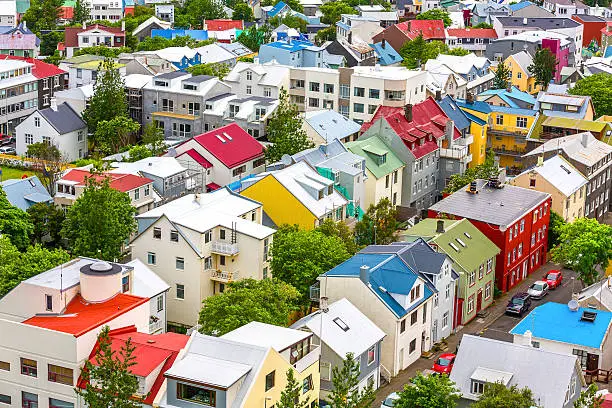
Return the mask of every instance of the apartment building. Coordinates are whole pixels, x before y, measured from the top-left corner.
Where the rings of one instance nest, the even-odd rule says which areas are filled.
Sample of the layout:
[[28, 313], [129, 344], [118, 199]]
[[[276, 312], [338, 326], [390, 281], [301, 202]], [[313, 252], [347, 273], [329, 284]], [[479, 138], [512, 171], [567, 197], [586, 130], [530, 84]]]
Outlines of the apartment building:
[[208, 297], [224, 291], [227, 283], [245, 278], [262, 279], [269, 277], [269, 250], [275, 230], [262, 225], [263, 211], [261, 204], [224, 188], [208, 194], [194, 194], [186, 195], [136, 217], [138, 224], [138, 234], [130, 243], [133, 259], [139, 259], [170, 285], [167, 315], [169, 327], [182, 328], [194, 326], [197, 322], [202, 301]]
[[90, 13], [90, 20], [95, 21], [108, 21], [113, 22], [121, 20], [124, 14], [123, 9], [124, 4], [123, 1], [117, 0], [86, 0], [85, 3]]
[[[435, 59], [429, 59], [425, 65], [425, 71], [435, 73], [439, 72], [448, 74], [451, 73], [461, 78], [455, 85], [451, 84], [446, 89], [447, 94], [454, 95], [458, 98], [463, 98], [461, 90], [465, 89], [465, 95], [469, 92], [475, 95], [479, 94], [491, 88], [493, 84], [494, 73], [490, 69], [491, 63], [486, 57], [478, 56], [473, 53], [463, 56], [457, 56], [441, 54]], [[463, 84], [461, 80], [466, 81], [465, 88], [458, 89], [459, 84]]]
[[290, 67], [273, 63], [261, 64], [242, 62], [238, 62], [230, 72], [224, 77], [224, 82], [231, 86], [231, 92], [241, 97], [246, 97], [253, 96], [278, 99], [282, 88], [289, 90], [289, 85]]
[[476, 55], [483, 56], [487, 45], [493, 40], [497, 39], [497, 34], [494, 29], [480, 28], [447, 28], [446, 43], [449, 47], [454, 48], [456, 47], [465, 49], [475, 53]]
[[16, 126], [20, 123], [28, 116], [35, 111], [38, 105], [38, 80], [32, 73], [33, 64], [24, 61], [6, 60], [0, 60], [0, 99], [4, 100], [0, 108], [0, 133], [5, 134], [14, 134]]

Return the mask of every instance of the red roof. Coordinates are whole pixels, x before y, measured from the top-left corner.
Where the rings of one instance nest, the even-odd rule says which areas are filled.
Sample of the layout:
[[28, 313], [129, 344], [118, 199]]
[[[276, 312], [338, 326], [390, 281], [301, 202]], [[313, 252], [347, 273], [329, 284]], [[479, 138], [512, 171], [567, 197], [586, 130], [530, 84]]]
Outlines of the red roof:
[[600, 408], [612, 408], [612, 393], [609, 393], [605, 395], [601, 405]]
[[243, 20], [219, 19], [214, 20], [204, 20], [204, 23], [207, 27], [208, 31], [224, 31], [232, 29], [244, 30]]
[[[109, 331], [111, 343], [111, 350], [118, 355], [121, 348], [129, 338], [135, 347], [133, 355], [135, 358], [135, 365], [130, 368], [130, 372], [135, 375], [145, 377], [152, 373], [156, 368], [163, 364], [161, 371], [159, 372], [150, 392], [146, 399], [144, 400], [145, 404], [151, 405], [157, 394], [164, 380], [164, 374], [173, 364], [180, 350], [184, 348], [189, 339], [189, 336], [173, 333], [166, 333], [157, 335], [153, 335], [137, 332], [135, 326], [131, 326], [123, 328]], [[98, 346], [97, 342], [89, 357], [90, 364], [96, 365], [95, 356]], [[80, 378], [77, 386], [80, 388], [85, 388], [87, 382]]]
[[25, 61], [34, 65], [32, 69], [32, 73], [36, 78], [41, 79], [65, 74], [68, 72], [59, 68], [55, 65], [43, 61], [35, 58], [29, 58], [17, 56], [0, 55], [0, 59], [17, 60]]
[[496, 39], [498, 35], [494, 29], [482, 28], [452, 29], [448, 28], [447, 32], [449, 36], [460, 38], [489, 38]]
[[437, 39], [441, 40], [445, 40], [445, 28], [442, 20], [409, 20], [395, 25], [409, 37], [414, 40], [421, 32], [425, 40], [433, 40]]
[[106, 177], [110, 178], [110, 187], [121, 192], [127, 192], [139, 187], [152, 183], [152, 180], [145, 177], [137, 176], [132, 174], [112, 173], [105, 173], [102, 175], [95, 175], [85, 170], [76, 169], [72, 169], [61, 178], [61, 180], [78, 182], [78, 185], [85, 185], [88, 178], [94, 177], [96, 180], [101, 181]]
[[[117, 36], [125, 37], [125, 32], [122, 31], [120, 27], [108, 27], [103, 25], [97, 24], [87, 26], [85, 30], [81, 27], [65, 27], [65, 38], [64, 45], [67, 47], [78, 47], [78, 34], [87, 31], [94, 29], [98, 29], [106, 31], [112, 33]], [[126, 43], [122, 40], [120, 44], [113, 42], [112, 46], [122, 46]]]
[[608, 30], [612, 25], [612, 21], [608, 21], [606, 24], [606, 27], [603, 28], [599, 31], [607, 37], [612, 35], [612, 31], [608, 31]]
[[178, 155], [177, 157], [184, 155], [182, 154], [186, 154], [196, 161], [199, 164], [203, 167], [207, 169], [213, 167], [213, 166], [210, 162], [194, 149], [190, 149], [185, 152]]
[[233, 123], [194, 137], [194, 140], [208, 151], [223, 164], [230, 169], [238, 166], [246, 162], [263, 156], [264, 152], [263, 146], [236, 123]]
[[66, 19], [72, 19], [74, 16], [74, 8], [71, 6], [60, 6], [59, 18]]
[[79, 295], [75, 296], [61, 315], [43, 315], [31, 317], [22, 323], [70, 334], [78, 337], [96, 328], [141, 305], [147, 303], [150, 299], [121, 293], [106, 301], [98, 303], [89, 303]]
[[207, 191], [209, 192], [217, 190], [221, 188], [221, 186], [213, 182], [210, 183], [205, 186], [207, 187]]
[[[376, 122], [380, 119], [384, 119], [400, 138], [417, 159], [422, 157], [438, 149], [437, 140], [445, 136], [445, 125], [450, 120], [433, 98], [429, 97], [424, 101], [412, 107], [412, 121], [408, 121], [406, 117], [404, 108], [383, 106], [379, 107], [370, 121], [366, 122], [362, 125], [361, 132], [365, 132]], [[455, 126], [453, 139], [457, 139], [462, 136]]]

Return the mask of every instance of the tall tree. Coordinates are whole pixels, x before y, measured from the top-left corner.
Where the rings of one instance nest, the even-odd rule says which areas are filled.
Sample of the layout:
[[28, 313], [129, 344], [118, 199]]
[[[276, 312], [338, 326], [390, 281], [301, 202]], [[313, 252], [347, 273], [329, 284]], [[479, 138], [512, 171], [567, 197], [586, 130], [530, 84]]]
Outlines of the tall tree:
[[105, 326], [98, 335], [98, 342], [94, 357], [94, 365], [88, 359], [81, 371], [81, 376], [86, 383], [85, 389], [75, 388], [75, 392], [80, 396], [88, 407], [93, 408], [137, 408], [141, 407], [146, 396], [138, 396], [139, 382], [136, 376], [131, 373], [131, 368], [136, 364], [134, 352], [135, 348], [130, 338], [116, 351], [112, 349], [111, 340], [109, 334], [109, 327]]
[[230, 72], [230, 68], [228, 64], [222, 63], [203, 63], [205, 64], [200, 64], [187, 68], [187, 71], [191, 73], [194, 76], [200, 75], [204, 75], [215, 76], [222, 80]]
[[228, 18], [224, 10], [222, 1], [218, 0], [186, 0], [183, 8], [177, 8], [179, 14], [184, 14], [189, 17], [190, 24], [194, 27], [202, 27], [203, 20], [222, 19]]
[[321, 22], [325, 24], [334, 25], [340, 20], [342, 14], [357, 14], [356, 10], [348, 4], [342, 1], [332, 1], [324, 4], [319, 7], [320, 12], [322, 13]]
[[471, 406], [473, 408], [530, 408], [537, 405], [533, 397], [532, 391], [527, 387], [520, 389], [515, 385], [508, 387], [501, 383], [494, 383], [485, 385], [483, 394], [479, 397], [478, 401], [474, 402]]
[[316, 228], [316, 231], [319, 231], [327, 236], [334, 236], [340, 238], [344, 244], [347, 251], [350, 255], [354, 254], [359, 250], [359, 246], [355, 243], [355, 237], [353, 233], [346, 223], [340, 221], [336, 222], [330, 218], [324, 220], [322, 224]]
[[369, 385], [360, 391], [358, 387], [360, 371], [359, 362], [355, 358], [353, 353], [347, 353], [346, 358], [344, 359], [342, 367], [335, 366], [332, 370], [332, 377], [333, 389], [330, 395], [331, 404], [333, 408], [369, 408], [375, 399], [376, 395], [372, 385]]
[[601, 224], [595, 219], [585, 218], [578, 218], [574, 222], [563, 225], [560, 229], [559, 243], [558, 246], [552, 249], [552, 259], [556, 262], [562, 263], [578, 273], [578, 277], [586, 287], [597, 281], [601, 273], [605, 271], [612, 256], [612, 226]]
[[434, 59], [441, 53], [445, 54], [449, 52], [448, 46], [440, 41], [436, 41], [426, 42], [420, 33], [415, 39], [407, 41], [404, 43], [399, 52], [403, 59], [403, 65], [411, 69], [419, 68], [423, 64], [424, 64], [430, 59]]
[[435, 8], [421, 13], [416, 16], [416, 20], [442, 20], [445, 27], [450, 27], [452, 24], [452, 20], [448, 11], [440, 8]]
[[581, 392], [579, 398], [574, 401], [573, 408], [601, 408], [602, 404], [604, 400], [604, 396], [598, 393], [599, 389], [595, 383], [591, 383], [587, 389]]
[[53, 30], [57, 28], [56, 23], [59, 18], [63, 1], [61, 0], [30, 0], [30, 6], [23, 16], [22, 21], [27, 22], [28, 28], [36, 34], [40, 34], [41, 30]]
[[151, 151], [152, 155], [158, 156], [166, 151], [166, 145], [164, 142], [164, 134], [162, 129], [157, 126], [154, 122], [150, 122], [143, 127], [142, 136], [142, 143], [146, 145]]
[[64, 40], [64, 32], [53, 31], [41, 35], [40, 54], [44, 56], [50, 56], [54, 55], [55, 51], [57, 50], [57, 46], [59, 42]]
[[405, 385], [403, 390], [398, 392], [399, 398], [394, 404], [394, 408], [453, 408], [457, 406], [460, 395], [454, 383], [445, 375], [438, 376], [434, 375], [425, 376], [418, 372], [417, 376], [411, 379], [409, 384]]
[[98, 150], [104, 153], [117, 153], [124, 147], [129, 145], [135, 134], [140, 128], [140, 124], [127, 116], [116, 116], [109, 120], [102, 120], [97, 123], [96, 130], [90, 140], [97, 146]]
[[67, 161], [55, 145], [42, 142], [28, 145], [26, 154], [34, 163], [35, 168], [40, 169], [40, 181], [51, 195], [55, 195], [55, 189], [56, 183], [61, 177], [61, 173], [66, 167]]
[[379, 201], [376, 205], [372, 204], [368, 209], [361, 220], [356, 225], [354, 231], [356, 240], [359, 245], [368, 245], [375, 244], [382, 245], [392, 243], [396, 238], [395, 233], [397, 229], [397, 212], [394, 205], [392, 205], [389, 199], [385, 197]]
[[[101, 69], [103, 74], [98, 78], [93, 96], [91, 98], [90, 103], [83, 113], [83, 119], [87, 123], [89, 132], [95, 135], [98, 124], [103, 121], [109, 121], [118, 116], [127, 116], [128, 112], [128, 106], [124, 83], [116, 66], [114, 61], [107, 57], [102, 63]], [[95, 146], [95, 137], [93, 141]]]
[[73, 10], [73, 14], [72, 23], [75, 24], [81, 24], [90, 20], [90, 9], [85, 0], [76, 0]]
[[443, 54], [457, 56], [464, 56], [469, 54], [471, 52], [468, 50], [463, 48], [457, 47], [455, 48], [450, 49], [446, 52], [440, 52]]
[[239, 42], [249, 49], [255, 52], [259, 51], [260, 46], [271, 41], [272, 29], [269, 24], [265, 24], [259, 28], [254, 25], [243, 31], [238, 37], [237, 41]]
[[528, 67], [528, 71], [536, 78], [536, 83], [546, 88], [551, 81], [555, 76], [558, 61], [548, 48], [542, 48], [535, 52], [532, 64]]
[[33, 231], [34, 227], [27, 213], [19, 208], [14, 206], [9, 202], [5, 193], [0, 185], [0, 236], [4, 236], [10, 239], [11, 243], [16, 246], [19, 250], [25, 250], [29, 244], [29, 236]]
[[561, 233], [563, 227], [566, 223], [564, 219], [560, 215], [555, 212], [551, 210], [550, 215], [549, 227], [548, 236], [548, 247], [549, 251], [558, 245]]
[[576, 95], [590, 96], [594, 107], [596, 116], [612, 115], [612, 75], [605, 73], [599, 73], [581, 79], [577, 81], [574, 87], [569, 90], [569, 94]]
[[486, 29], [492, 29], [493, 27], [493, 25], [489, 23], [483, 22], [482, 22], [478, 24], [473, 26], [472, 28], [479, 29], [477, 28]]
[[287, 378], [287, 382], [285, 387], [281, 394], [279, 403], [277, 404], [278, 408], [305, 408], [305, 403], [300, 401], [301, 390], [301, 386], [296, 379], [292, 368], [289, 368], [286, 374]]
[[289, 322], [289, 314], [297, 309], [296, 305], [299, 298], [299, 293], [294, 287], [276, 279], [265, 279], [261, 280], [245, 279], [229, 283], [226, 290], [218, 295], [205, 298], [199, 317], [199, 322], [201, 326], [200, 332], [211, 335], [220, 336], [246, 324], [255, 321], [286, 327]]
[[286, 154], [291, 155], [312, 147], [314, 147], [314, 145], [307, 135], [302, 126], [303, 120], [299, 113], [298, 106], [290, 101], [288, 92], [283, 88], [281, 88], [279, 99], [279, 105], [269, 119], [267, 127], [267, 138], [272, 144], [265, 151], [266, 160], [269, 162], [275, 162], [280, 160], [282, 156]]
[[255, 19], [253, 11], [249, 5], [242, 2], [235, 5], [233, 9], [234, 11], [232, 15], [232, 20], [241, 20], [245, 22], [253, 22]]
[[315, 37], [315, 40], [317, 44], [321, 44], [327, 41], [332, 41], [336, 40], [337, 37], [336, 32], [336, 27], [334, 26], [329, 26], [329, 27], [318, 30]]
[[49, 203], [37, 203], [26, 210], [34, 227], [31, 237], [32, 243], [39, 243], [48, 247], [60, 247], [62, 238], [61, 235], [62, 224], [65, 219], [65, 213], [61, 208]]
[[507, 67], [503, 61], [498, 64], [498, 65], [495, 71], [495, 76], [493, 82], [493, 89], [504, 89], [508, 88], [511, 78], [512, 73], [508, 66]]
[[300, 230], [296, 227], [284, 225], [280, 227], [275, 235], [271, 250], [271, 267], [274, 277], [294, 286], [300, 292], [302, 305], [308, 304], [310, 286], [315, 283], [317, 277], [336, 266], [350, 257], [341, 239], [335, 236], [327, 236], [318, 231], [312, 231]]
[[134, 218], [136, 210], [132, 205], [128, 194], [111, 188], [108, 177], [99, 181], [94, 177], [89, 177], [84, 191], [69, 209], [62, 230], [62, 234], [70, 243], [73, 253], [80, 256], [87, 256], [112, 261], [121, 257], [123, 246], [136, 228], [136, 222]]

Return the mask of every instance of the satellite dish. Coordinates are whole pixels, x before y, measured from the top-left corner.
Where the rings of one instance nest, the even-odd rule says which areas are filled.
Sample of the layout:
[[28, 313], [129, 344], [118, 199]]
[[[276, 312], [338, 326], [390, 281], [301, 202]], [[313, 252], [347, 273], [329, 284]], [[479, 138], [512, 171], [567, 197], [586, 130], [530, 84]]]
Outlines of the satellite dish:
[[176, 149], [172, 147], [168, 149], [167, 154], [168, 157], [176, 157], [177, 155]]
[[287, 154], [285, 154], [281, 157], [281, 162], [286, 166], [290, 166], [292, 163], [293, 165], [293, 160], [291, 156]]
[[575, 312], [576, 311], [579, 309], [579, 303], [574, 299], [573, 299], [568, 302], [568, 307], [570, 310]]

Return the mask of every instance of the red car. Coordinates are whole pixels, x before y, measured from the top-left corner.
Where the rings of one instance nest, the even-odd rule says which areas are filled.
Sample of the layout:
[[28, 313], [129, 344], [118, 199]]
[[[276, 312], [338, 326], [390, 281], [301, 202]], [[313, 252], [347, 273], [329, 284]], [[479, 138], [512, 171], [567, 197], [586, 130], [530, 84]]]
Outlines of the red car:
[[434, 364], [432, 368], [433, 371], [440, 374], [450, 374], [453, 367], [456, 355], [451, 353], [445, 353], [441, 354]]
[[548, 285], [550, 289], [554, 289], [560, 286], [561, 286], [563, 278], [562, 273], [560, 270], [550, 270], [547, 274], [543, 279]]

